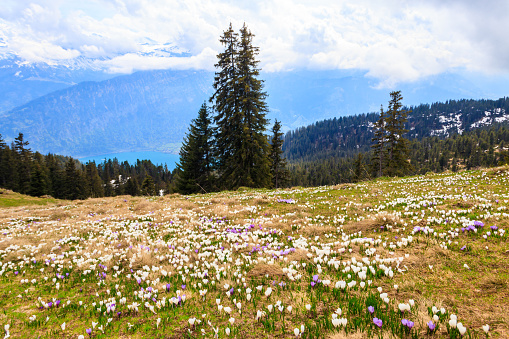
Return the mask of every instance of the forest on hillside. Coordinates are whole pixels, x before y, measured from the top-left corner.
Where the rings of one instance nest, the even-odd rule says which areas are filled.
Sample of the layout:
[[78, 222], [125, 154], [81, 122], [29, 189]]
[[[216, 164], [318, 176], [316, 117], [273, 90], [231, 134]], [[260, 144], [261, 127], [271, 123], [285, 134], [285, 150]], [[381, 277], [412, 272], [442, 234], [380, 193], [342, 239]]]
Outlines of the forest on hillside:
[[[447, 138], [441, 138], [436, 136], [410, 140], [409, 147], [409, 162], [412, 168], [406, 175], [423, 174], [430, 172], [438, 173], [449, 170], [455, 171], [480, 167], [490, 167], [509, 164], [509, 126], [498, 124], [487, 128], [477, 129], [461, 134], [455, 134]], [[371, 158], [371, 151], [362, 152], [353, 150], [342, 156], [318, 157], [311, 159], [290, 162], [289, 166], [291, 181], [290, 186], [312, 186], [329, 185], [353, 182], [372, 179], [376, 177]]]
[[135, 165], [131, 165], [126, 161], [121, 163], [116, 159], [110, 159], [99, 164], [92, 162], [82, 163], [71, 157], [51, 154], [43, 155], [30, 149], [28, 142], [21, 132], [11, 145], [7, 145], [0, 134], [0, 187], [12, 190], [20, 193], [39, 197], [47, 195], [62, 199], [82, 199], [108, 196], [127, 195], [156, 195], [163, 189], [165, 193], [171, 191], [172, 174], [166, 166], [155, 165], [149, 160], [138, 160]]
[[[353, 156], [370, 150], [373, 136], [373, 125], [379, 118], [379, 113], [368, 113], [319, 121], [308, 126], [299, 128], [286, 134], [283, 147], [284, 155], [289, 162], [312, 161], [334, 157], [341, 158]], [[425, 104], [402, 108], [409, 112], [405, 126], [408, 132], [403, 136], [410, 140], [434, 136], [444, 138], [479, 128], [499, 123], [508, 122], [506, 113], [509, 112], [509, 98], [504, 97], [497, 100], [452, 100], [442, 103]]]

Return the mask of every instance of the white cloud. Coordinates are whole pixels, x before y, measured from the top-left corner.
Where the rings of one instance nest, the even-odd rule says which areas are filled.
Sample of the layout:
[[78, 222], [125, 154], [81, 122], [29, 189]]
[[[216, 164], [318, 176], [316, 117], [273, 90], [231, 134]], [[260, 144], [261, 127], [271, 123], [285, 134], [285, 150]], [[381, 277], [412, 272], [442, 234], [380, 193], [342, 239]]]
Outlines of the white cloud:
[[137, 54], [130, 53], [122, 55], [106, 61], [99, 61], [96, 63], [113, 73], [132, 73], [133, 71], [163, 69], [175, 69], [179, 70], [188, 69], [192, 69], [201, 70], [205, 69], [212, 70], [216, 57], [216, 52], [209, 48], [205, 48], [199, 55], [187, 57], [164, 57], [144, 56]]
[[[28, 61], [54, 61], [82, 56], [93, 58], [108, 58], [101, 64], [112, 72], [129, 72], [142, 69], [181, 68], [213, 69], [216, 54], [221, 50], [218, 38], [231, 21], [237, 30], [245, 21], [256, 36], [254, 42], [260, 49], [261, 67], [268, 72], [302, 68], [321, 69], [364, 69], [368, 75], [379, 79], [384, 87], [404, 81], [411, 81], [457, 68], [485, 72], [509, 72], [509, 46], [505, 42], [509, 24], [509, 2], [504, 0], [480, 1], [449, 0], [413, 1], [389, 0], [381, 2], [374, 0], [339, 1], [335, 0], [262, 0], [258, 1], [206, 0], [37, 0], [25, 1], [3, 0], [7, 2], [0, 11], [0, 22], [7, 47], [1, 50], [16, 54]], [[159, 47], [168, 42], [190, 53], [191, 57], [177, 58], [168, 54], [146, 55], [147, 41]]]

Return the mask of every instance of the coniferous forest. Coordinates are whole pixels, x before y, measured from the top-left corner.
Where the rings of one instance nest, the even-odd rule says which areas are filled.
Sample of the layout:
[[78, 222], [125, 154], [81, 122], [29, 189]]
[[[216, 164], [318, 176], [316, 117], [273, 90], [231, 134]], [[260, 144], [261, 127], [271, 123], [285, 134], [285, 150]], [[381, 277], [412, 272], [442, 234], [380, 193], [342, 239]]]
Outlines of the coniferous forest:
[[172, 174], [165, 166], [155, 165], [149, 160], [139, 160], [135, 165], [131, 165], [127, 162], [120, 163], [116, 158], [98, 164], [91, 162], [84, 164], [71, 157], [51, 154], [43, 155], [38, 152], [32, 152], [28, 141], [24, 139], [23, 134], [19, 133], [12, 145], [8, 147], [0, 134], [0, 187], [12, 190], [20, 193], [39, 197], [47, 195], [62, 199], [82, 199], [108, 196], [127, 195], [157, 195], [161, 190], [172, 192]]

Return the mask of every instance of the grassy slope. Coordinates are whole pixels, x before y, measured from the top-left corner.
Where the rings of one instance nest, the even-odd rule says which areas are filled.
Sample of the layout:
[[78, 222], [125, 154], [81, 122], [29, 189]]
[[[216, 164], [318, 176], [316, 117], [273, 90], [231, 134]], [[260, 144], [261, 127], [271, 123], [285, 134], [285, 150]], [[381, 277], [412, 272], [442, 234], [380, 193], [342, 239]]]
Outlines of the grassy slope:
[[[490, 337], [509, 338], [509, 317], [506, 308], [509, 303], [509, 275], [507, 235], [493, 232], [488, 236], [490, 226], [509, 229], [509, 167], [495, 169], [374, 181], [340, 186], [284, 190], [251, 190], [184, 197], [177, 195], [156, 198], [122, 197], [58, 203], [9, 193], [0, 195], [0, 256], [3, 267], [0, 278], [1, 325], [10, 324], [11, 337], [77, 337], [95, 322], [99, 323], [92, 333], [95, 338], [190, 337], [213, 337], [215, 327], [220, 337], [226, 337], [225, 330], [228, 326], [238, 338], [292, 338], [294, 328], [305, 325], [304, 337], [424, 337], [430, 316], [428, 307], [443, 307], [447, 313], [440, 315], [438, 330], [430, 338], [460, 337], [457, 331], [446, 328], [453, 312], [468, 330], [467, 336], [484, 338], [481, 325], [490, 324]], [[187, 300], [180, 306], [158, 308], [155, 300], [169, 299], [186, 293]], [[346, 327], [334, 327], [332, 317], [339, 306], [348, 322]], [[350, 268], [366, 266], [366, 286], [360, 287], [361, 279]], [[141, 287], [159, 290], [145, 299], [134, 297]], [[416, 301], [410, 312], [402, 313], [398, 310], [399, 303], [408, 303], [411, 298]], [[460, 230], [475, 221], [485, 223], [476, 232]], [[291, 310], [269, 312], [268, 305], [277, 305], [278, 301]], [[357, 285], [347, 289], [334, 288], [337, 281], [353, 282]], [[406, 332], [400, 321], [404, 318], [415, 321], [412, 330]], [[61, 300], [61, 306], [38, 309], [45, 302]], [[231, 315], [217, 311], [216, 298], [223, 307], [232, 307]], [[413, 231], [416, 226], [433, 228], [430, 234]], [[373, 324], [373, 316], [383, 319], [382, 331]], [[202, 324], [189, 325], [189, 318], [201, 318], [205, 315]], [[377, 288], [388, 294], [389, 304], [384, 303]], [[254, 319], [258, 310], [267, 312], [259, 322]], [[138, 312], [127, 309], [134, 302], [140, 304]], [[108, 314], [106, 304], [113, 302], [116, 309]], [[252, 288], [251, 299], [247, 301], [246, 288]], [[354, 265], [353, 258], [360, 263], [364, 257], [368, 264]], [[268, 298], [264, 293], [269, 286], [274, 290]], [[315, 274], [321, 282], [311, 287]], [[375, 313], [370, 315], [367, 306], [375, 306]], [[291, 248], [296, 250], [284, 255], [280, 251]], [[232, 286], [235, 291], [230, 298], [226, 293]], [[171, 283], [169, 292], [163, 290], [166, 283]], [[142, 270], [149, 274], [143, 280]], [[236, 318], [233, 326], [227, 321]], [[241, 302], [240, 312], [235, 302]], [[104, 333], [96, 328], [103, 325]]]
[[9, 190], [0, 189], [0, 208], [11, 207], [25, 206], [32, 205], [41, 205], [54, 204], [59, 200], [52, 198], [40, 198], [23, 195]]

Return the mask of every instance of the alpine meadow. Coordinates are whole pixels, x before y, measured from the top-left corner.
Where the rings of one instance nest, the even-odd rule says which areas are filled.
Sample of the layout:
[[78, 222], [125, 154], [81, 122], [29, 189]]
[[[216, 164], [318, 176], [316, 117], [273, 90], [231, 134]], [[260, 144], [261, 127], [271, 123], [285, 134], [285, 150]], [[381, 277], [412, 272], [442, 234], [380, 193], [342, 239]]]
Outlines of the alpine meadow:
[[[386, 107], [382, 102], [379, 113], [369, 113], [318, 121], [309, 126], [285, 131], [282, 120], [270, 119], [269, 94], [262, 77], [257, 40], [245, 22], [237, 32], [232, 22], [218, 39], [222, 49], [216, 55], [213, 79], [188, 127], [179, 150], [179, 161], [174, 170], [146, 159], [132, 164], [114, 159], [83, 163], [68, 155], [34, 152], [21, 129], [11, 143], [0, 133], [0, 320], [4, 338], [208, 338], [441, 339], [509, 338], [509, 248], [508, 244], [509, 212], [509, 100], [450, 100], [444, 103], [405, 105], [402, 90], [390, 90]], [[196, 92], [186, 98], [189, 105], [195, 101]], [[186, 97], [175, 99], [183, 108]]]

